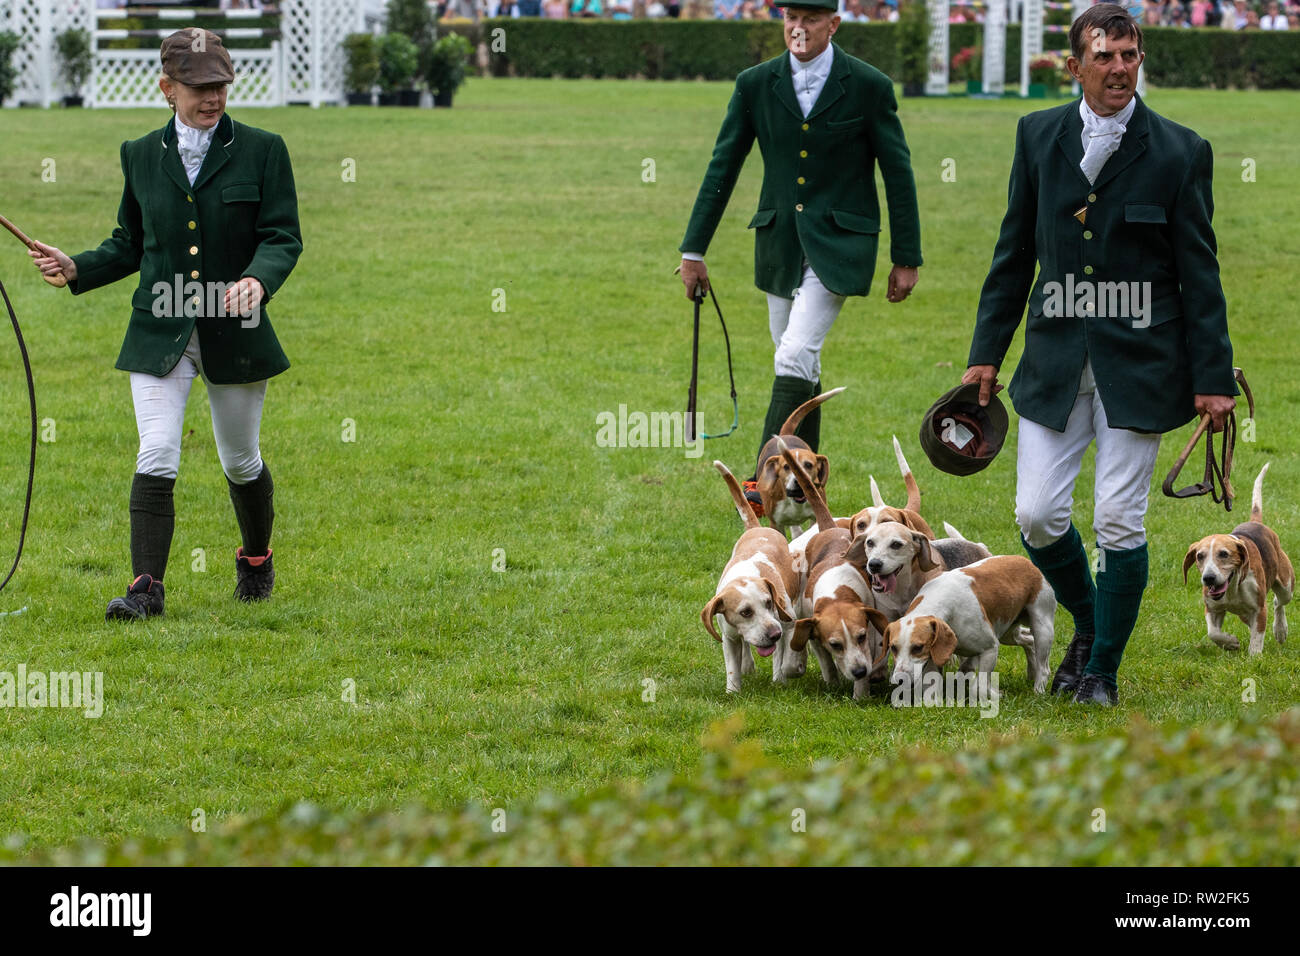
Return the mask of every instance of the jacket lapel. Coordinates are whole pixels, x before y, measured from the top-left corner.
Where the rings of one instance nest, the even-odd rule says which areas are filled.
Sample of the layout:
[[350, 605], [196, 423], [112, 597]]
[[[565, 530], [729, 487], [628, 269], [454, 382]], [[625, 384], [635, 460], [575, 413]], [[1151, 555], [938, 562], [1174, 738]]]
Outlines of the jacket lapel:
[[1074, 174], [1086, 189], [1093, 188], [1079, 166], [1083, 158], [1082, 135], [1083, 127], [1078, 105], [1080, 101], [1076, 100], [1071, 109], [1067, 110], [1057, 137], [1057, 144], [1064, 153]]
[[833, 50], [831, 70], [809, 114], [808, 119], [812, 119], [835, 103], [844, 93], [842, 79], [850, 73], [849, 65], [842, 51], [832, 43]]
[[1149, 125], [1149, 120], [1145, 106], [1138, 97], [1134, 111], [1127, 124], [1118, 149], [1109, 158], [1100, 171], [1093, 188], [1100, 188], [1121, 172], [1145, 152]]
[[219, 122], [193, 187], [196, 190], [209, 180], [229, 161], [231, 148], [235, 138], [233, 123], [228, 114], [224, 114]]
[[803, 115], [794, 93], [792, 76], [788, 51], [783, 51], [774, 64], [771, 85], [776, 98], [802, 123]]
[[179, 155], [179, 150], [177, 146], [177, 136], [174, 123], [169, 122], [162, 132], [161, 164], [165, 173], [189, 196], [191, 187], [182, 162]]

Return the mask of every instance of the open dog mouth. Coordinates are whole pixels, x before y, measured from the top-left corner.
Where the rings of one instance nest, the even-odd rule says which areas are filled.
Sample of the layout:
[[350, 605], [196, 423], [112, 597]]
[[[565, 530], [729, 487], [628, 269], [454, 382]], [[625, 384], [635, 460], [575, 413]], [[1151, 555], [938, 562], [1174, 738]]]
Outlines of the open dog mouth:
[[893, 593], [895, 589], [897, 581], [897, 572], [893, 572], [885, 575], [877, 574], [871, 574], [871, 585], [874, 592], [881, 593]]
[[765, 646], [754, 645], [755, 649], [760, 656], [764, 657], [768, 657], [772, 655], [775, 649], [776, 645], [775, 643]]
[[1214, 599], [1219, 599], [1225, 596], [1228, 586], [1228, 581], [1225, 580], [1223, 583], [1215, 587], [1211, 587], [1210, 585], [1206, 585], [1206, 589], [1208, 596]]

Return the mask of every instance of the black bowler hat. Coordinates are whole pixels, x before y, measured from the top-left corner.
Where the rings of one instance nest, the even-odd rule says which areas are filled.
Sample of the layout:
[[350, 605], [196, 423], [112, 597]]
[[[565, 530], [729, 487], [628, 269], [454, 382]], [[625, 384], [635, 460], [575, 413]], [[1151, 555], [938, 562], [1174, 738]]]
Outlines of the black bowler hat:
[[921, 422], [920, 443], [934, 467], [949, 474], [964, 476], [976, 473], [986, 467], [1000, 451], [1008, 431], [1008, 415], [1000, 400], [992, 395], [987, 406], [979, 406], [979, 383], [971, 383], [958, 386], [948, 391], [929, 408]]

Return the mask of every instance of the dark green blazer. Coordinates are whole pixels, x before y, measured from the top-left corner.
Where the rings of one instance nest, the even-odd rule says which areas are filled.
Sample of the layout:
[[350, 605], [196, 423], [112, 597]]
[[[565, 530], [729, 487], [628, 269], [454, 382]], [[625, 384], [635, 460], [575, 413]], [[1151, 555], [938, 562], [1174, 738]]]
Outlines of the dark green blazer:
[[[1158, 116], [1139, 99], [1117, 151], [1109, 158], [1092, 186], [1078, 167], [1083, 154], [1079, 101], [1024, 116], [1019, 122], [1009, 187], [1008, 207], [981, 296], [968, 364], [1000, 366], [1028, 305], [1023, 355], [1008, 389], [1016, 411], [1023, 417], [1063, 432], [1089, 356], [1109, 426], [1159, 434], [1177, 428], [1194, 416], [1194, 394], [1237, 394], [1212, 221], [1212, 152], [1209, 144], [1190, 130]], [[1099, 314], [1122, 301], [1100, 283], [1151, 283], [1148, 315], [1104, 316]], [[1061, 315], [1043, 288], [1049, 283], [1078, 288], [1081, 281], [1091, 282], [1097, 299], [1090, 315], [1086, 300], [1073, 316]], [[1087, 208], [1083, 224], [1073, 214]]]
[[822, 283], [837, 295], [867, 295], [875, 268], [880, 212], [874, 176], [876, 163], [881, 167], [889, 207], [892, 263], [908, 266], [921, 266], [920, 231], [914, 180], [891, 79], [835, 45], [830, 74], [806, 120], [795, 96], [788, 52], [740, 73], [680, 250], [705, 254], [755, 138], [763, 155], [764, 173], [758, 209], [748, 227], [755, 230], [755, 284], [764, 291], [789, 298], [802, 281], [802, 261], [805, 257]]
[[[221, 120], [192, 188], [178, 153], [174, 123], [120, 147], [125, 183], [115, 231], [97, 248], [74, 257], [78, 279], [68, 285], [77, 295], [140, 272], [139, 284], [132, 297], [133, 310], [116, 368], [164, 376], [178, 363], [197, 325], [204, 372], [217, 385], [260, 381], [284, 371], [289, 365], [264, 308], [284, 283], [302, 251], [294, 181], [288, 153], [281, 136], [235, 122], [226, 114]], [[215, 316], [209, 306], [221, 300], [204, 292], [197, 307], [187, 295], [181, 309], [159, 304], [159, 289], [194, 282], [233, 283], [246, 276], [258, 278], [267, 296], [258, 317]]]

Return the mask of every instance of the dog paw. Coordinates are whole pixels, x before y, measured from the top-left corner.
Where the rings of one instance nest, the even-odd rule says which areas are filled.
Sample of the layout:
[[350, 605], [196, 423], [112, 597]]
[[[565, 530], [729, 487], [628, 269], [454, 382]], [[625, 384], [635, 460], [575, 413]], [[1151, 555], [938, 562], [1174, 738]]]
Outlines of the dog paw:
[[1235, 651], [1240, 650], [1240, 643], [1237, 638], [1229, 634], [1223, 633], [1208, 635], [1211, 641], [1221, 648], [1225, 650]]

